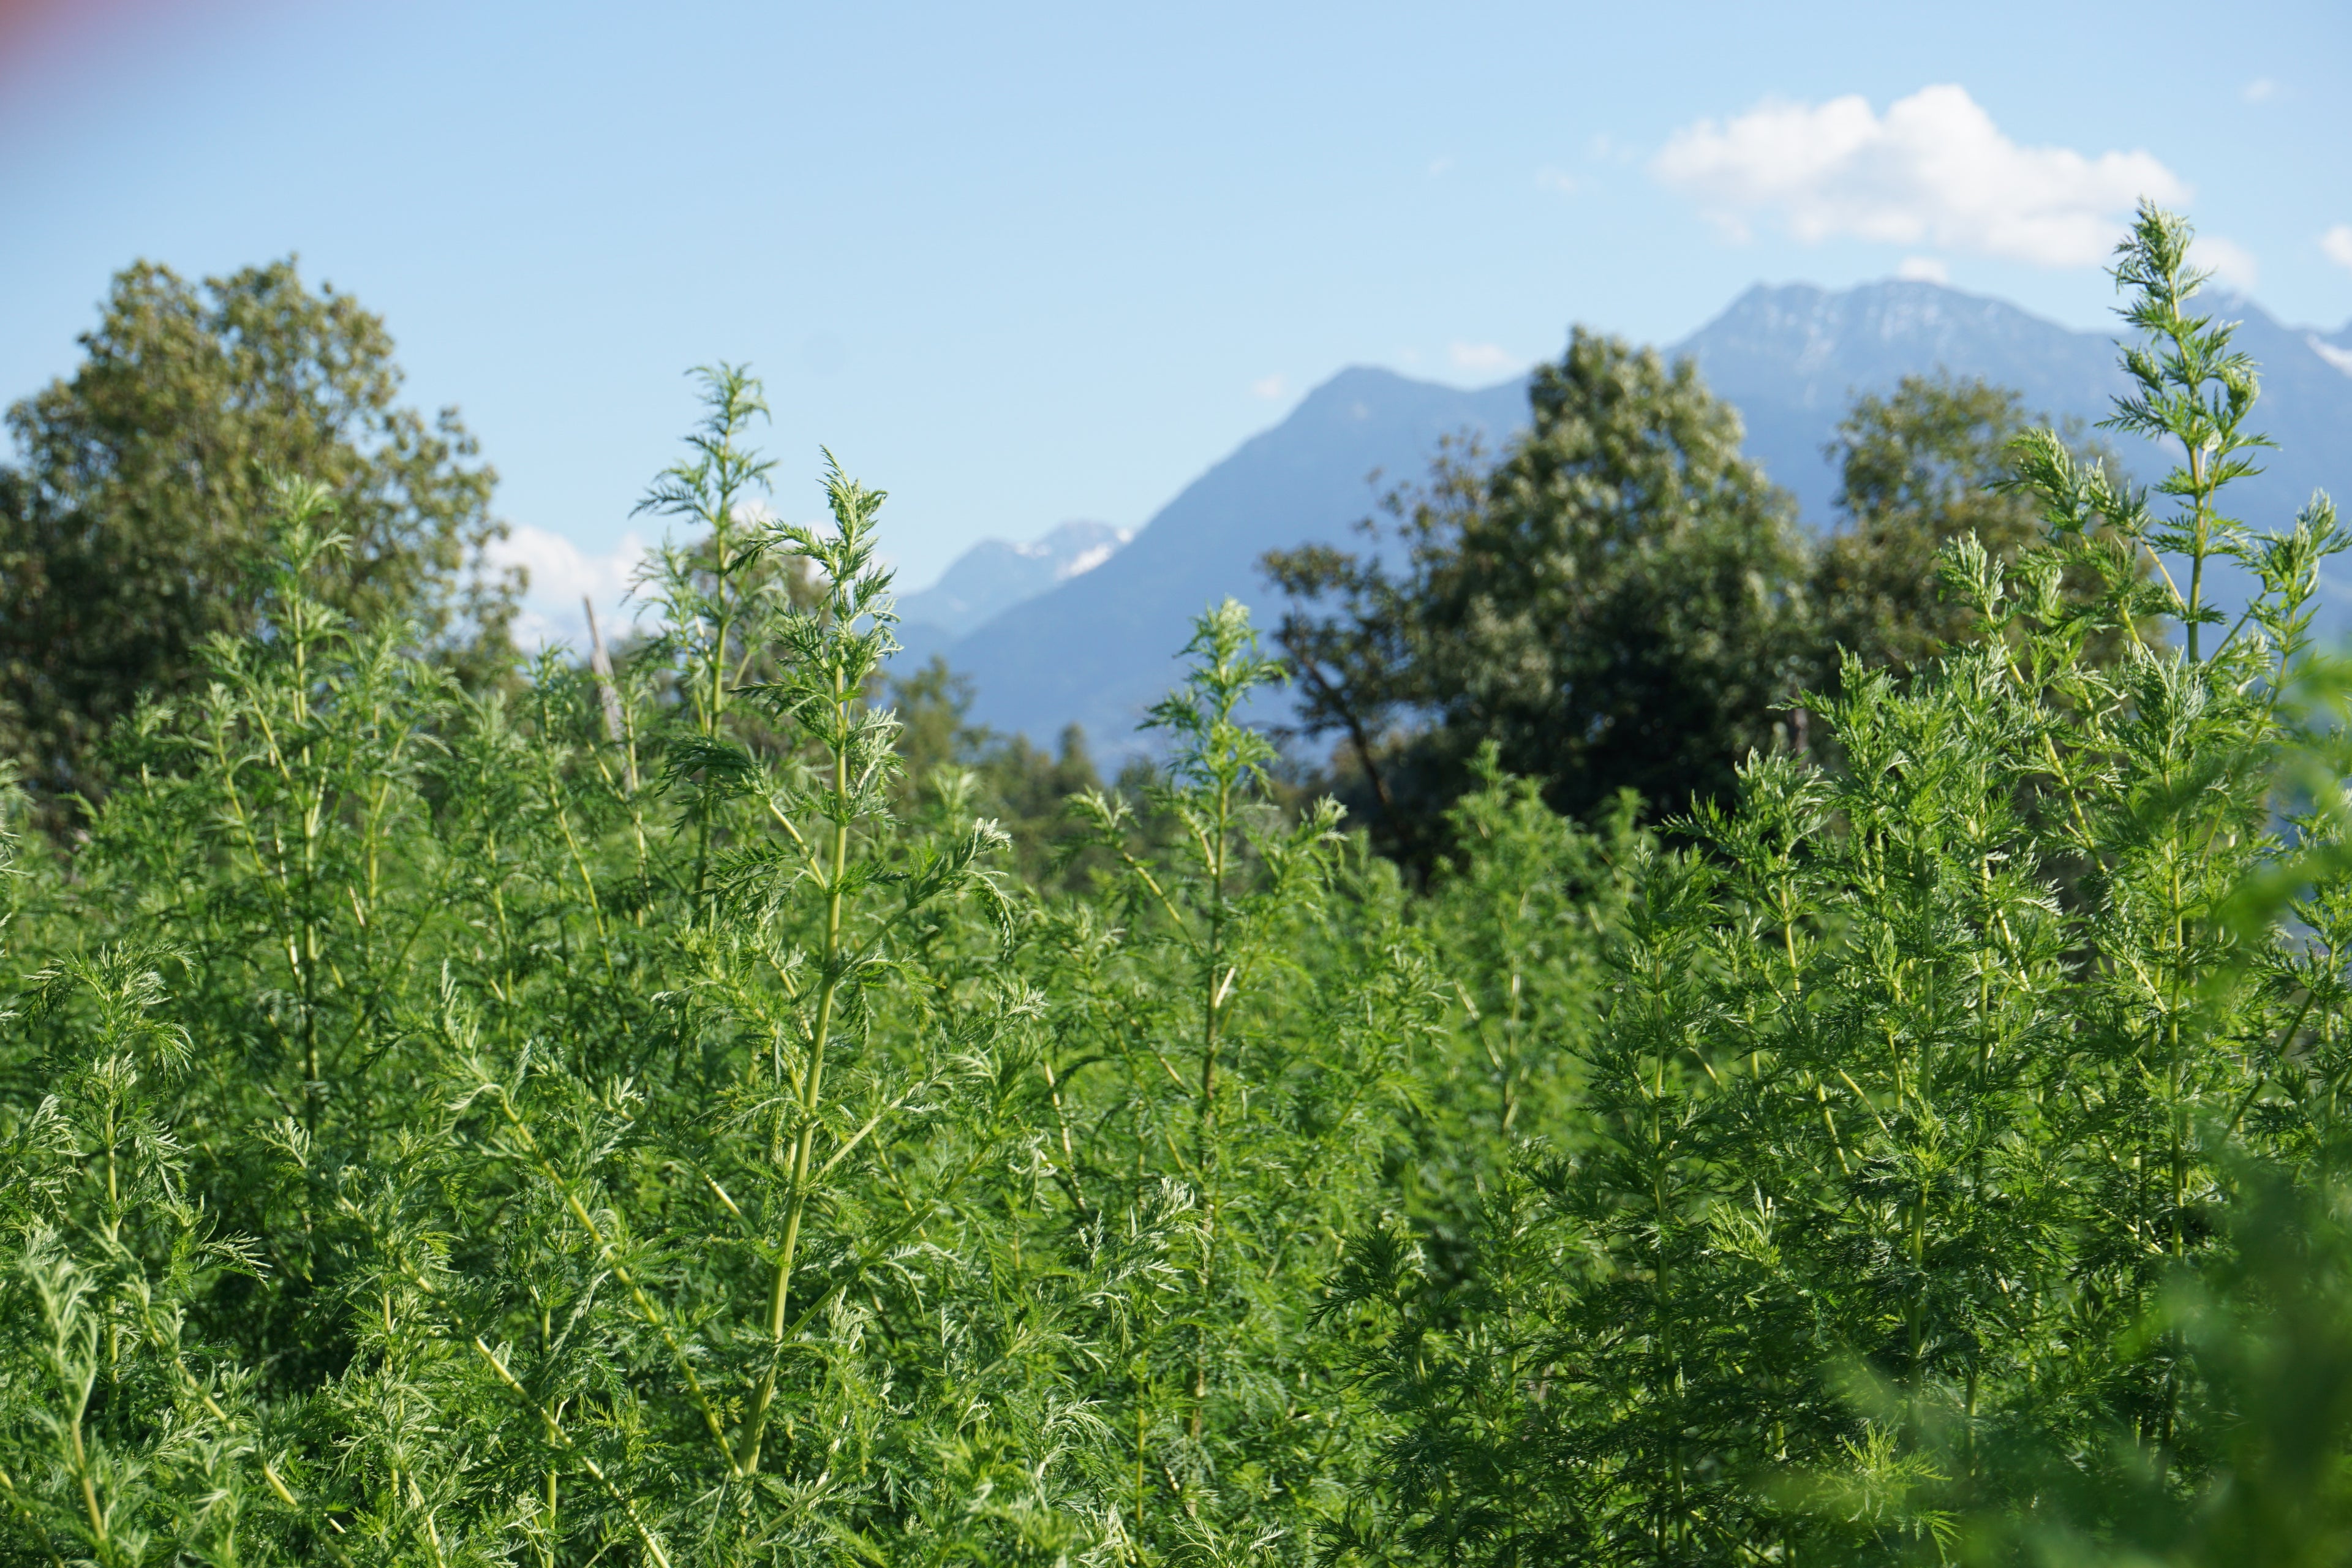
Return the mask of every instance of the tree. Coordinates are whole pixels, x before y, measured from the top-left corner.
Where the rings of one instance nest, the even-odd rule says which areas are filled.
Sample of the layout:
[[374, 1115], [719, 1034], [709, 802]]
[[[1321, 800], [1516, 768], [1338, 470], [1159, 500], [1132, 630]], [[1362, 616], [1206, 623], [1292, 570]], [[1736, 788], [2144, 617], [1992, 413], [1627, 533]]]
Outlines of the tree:
[[148, 691], [173, 694], [195, 680], [200, 646], [214, 633], [243, 634], [259, 624], [272, 476], [299, 473], [331, 493], [335, 529], [350, 540], [322, 593], [337, 609], [368, 619], [387, 612], [410, 618], [425, 644], [479, 670], [504, 665], [520, 573], [488, 573], [483, 551], [506, 531], [488, 512], [495, 476], [453, 409], [430, 421], [396, 403], [403, 378], [383, 321], [333, 289], [306, 289], [290, 259], [192, 285], [162, 266], [140, 261], [118, 274], [74, 374], [15, 405], [6, 417], [21, 459], [0, 477], [0, 744], [52, 800], [104, 787], [93, 749], [103, 730]]
[[1825, 644], [1852, 651], [1871, 663], [1911, 667], [1968, 634], [1968, 610], [1942, 594], [1934, 565], [1944, 542], [1973, 532], [1993, 558], [2008, 563], [2042, 531], [2032, 499], [2018, 489], [1992, 488], [2009, 475], [2007, 446], [2028, 425], [2020, 395], [1979, 380], [1939, 375], [1905, 377], [1890, 394], [1860, 395], [1824, 449], [1842, 479], [1835, 502], [1846, 524], [1824, 542], [1814, 574], [1814, 599]]
[[[1328, 547], [1270, 553], [1268, 574], [1297, 601], [1278, 634], [1299, 676], [1307, 730], [1346, 734], [1394, 847], [1411, 840], [1414, 818], [1462, 792], [1481, 742], [1493, 740], [1505, 770], [1541, 778], [1555, 808], [1585, 815], [1630, 787], [1667, 811], [1727, 794], [1739, 757], [1776, 744], [1777, 705], [1795, 692], [1803, 660], [1807, 557], [1789, 499], [1741, 455], [1738, 413], [1706, 389], [1694, 365], [1578, 329], [1563, 359], [1538, 369], [1530, 387], [1532, 425], [1489, 470], [1459, 446], [1442, 453], [1428, 486], [1391, 498], [1392, 525], [1367, 524], [1375, 546], [1361, 556]], [[1402, 743], [1387, 731], [1409, 718], [1425, 726]]]
[[[2021, 395], [1978, 379], [1938, 374], [1904, 377], [1891, 393], [1859, 396], [1824, 450], [1842, 475], [1836, 503], [1843, 526], [1822, 542], [1813, 570], [1811, 600], [1817, 616], [1818, 685], [1832, 688], [1841, 648], [1869, 665], [1910, 670], [1977, 631], [1973, 610], [1944, 591], [1936, 563], [1947, 542], [1973, 534], [1991, 558], [2008, 566], [2042, 536], [2042, 525], [2032, 493], [2014, 483], [2013, 446], [2026, 431], [2053, 422], [2028, 416]], [[2114, 462], [2114, 453], [2070, 430], [2065, 436], [2078, 463]], [[2109, 663], [2124, 646], [2120, 637], [2102, 639], [2092, 651]], [[2072, 598], [2092, 590], [2091, 581], [2078, 571], [2065, 579]]]
[[1020, 733], [1003, 734], [969, 721], [972, 685], [937, 654], [917, 670], [887, 679], [887, 701], [899, 720], [898, 750], [907, 765], [901, 808], [919, 816], [928, 795], [933, 806], [950, 805], [997, 820], [1010, 837], [1016, 863], [1035, 885], [1083, 884], [1085, 870], [1101, 863], [1100, 858], [1067, 841], [1072, 803], [1104, 784], [1079, 724], [1065, 726], [1052, 752]]

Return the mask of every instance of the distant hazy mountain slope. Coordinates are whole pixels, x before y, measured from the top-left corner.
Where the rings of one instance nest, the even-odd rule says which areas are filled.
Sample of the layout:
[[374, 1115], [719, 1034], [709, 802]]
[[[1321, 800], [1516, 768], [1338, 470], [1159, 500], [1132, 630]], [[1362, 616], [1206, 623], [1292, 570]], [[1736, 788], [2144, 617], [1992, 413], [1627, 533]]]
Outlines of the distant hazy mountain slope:
[[2322, 359], [2346, 375], [2352, 376], [2352, 326], [2337, 333], [2328, 334], [2314, 331], [2306, 333], [2306, 342]]
[[902, 621], [896, 633], [902, 648], [894, 667], [903, 672], [917, 669], [976, 627], [1065, 582], [1097, 568], [1133, 537], [1133, 532], [1101, 521], [1074, 521], [1062, 524], [1034, 541], [1018, 543], [991, 538], [960, 554], [931, 587], [899, 595], [897, 606]]
[[[2314, 489], [2326, 489], [2340, 507], [2352, 502], [2352, 324], [2330, 337], [2279, 323], [2247, 300], [2217, 301], [2216, 312], [2243, 321], [2236, 344], [2252, 355], [2262, 369], [2262, 396], [2254, 422], [2278, 442], [2279, 449], [2262, 458], [2267, 471], [2246, 484], [2242, 507], [2248, 519], [2260, 524], [2284, 521], [2308, 500]], [[2341, 557], [2336, 571], [2352, 578]]]
[[2067, 416], [2105, 415], [2108, 398], [2124, 386], [2112, 345], [2104, 338], [2072, 331], [2009, 305], [1923, 282], [1885, 282], [1832, 293], [1809, 285], [1754, 288], [1672, 352], [1695, 357], [1712, 389], [1738, 405], [1748, 426], [1747, 447], [1777, 482], [1795, 493], [1805, 519], [1818, 529], [1830, 523], [1836, 479], [1822, 450], [1858, 391], [1886, 391], [1904, 375], [1943, 368], [2018, 389], [2032, 407]]
[[931, 587], [900, 596], [898, 608], [906, 624], [931, 627], [951, 638], [964, 635], [993, 616], [1053, 587], [1055, 584], [1097, 568], [1131, 538], [1131, 532], [1101, 521], [1076, 521], [1061, 524], [1035, 541], [1021, 543], [992, 539], [981, 542], [956, 559]]
[[[1190, 616], [1228, 593], [1252, 605], [1266, 626], [1281, 610], [1255, 567], [1265, 551], [1315, 540], [1339, 541], [1377, 499], [1365, 476], [1378, 468], [1391, 483], [1422, 475], [1441, 435], [1473, 428], [1495, 444], [1526, 420], [1523, 382], [1468, 393], [1360, 367], [1343, 372], [1189, 487], [1101, 567], [1006, 610], [944, 649], [952, 665], [976, 683], [978, 720], [1045, 741], [1069, 721], [1083, 722], [1099, 752], [1114, 756], [1138, 746], [1133, 725], [1171, 681]], [[1695, 354], [1712, 385], [1742, 409], [1749, 454], [1798, 499], [1811, 526], [1829, 528], [1835, 478], [1822, 452], [1855, 392], [1886, 390], [1904, 374], [1944, 368], [2019, 388], [2031, 406], [2063, 417], [2104, 418], [2123, 382], [2106, 333], [2074, 331], [2004, 303], [1925, 283], [1886, 282], [1835, 292], [1801, 285], [1754, 289], [1671, 353]], [[2281, 444], [2266, 472], [2236, 492], [2250, 521], [2286, 521], [2318, 486], [2352, 500], [2352, 329], [2330, 335], [2282, 327], [2246, 300], [2214, 300], [2214, 310], [2245, 319], [2240, 343], [2263, 364], [2263, 425]], [[2148, 454], [2126, 449], [2128, 463], [2152, 473]]]
[[[1922, 282], [1888, 281], [1833, 292], [1805, 285], [1754, 288], [1673, 352], [1695, 355], [1712, 387], [1739, 406], [1748, 427], [1748, 449], [1797, 498], [1809, 522], [1828, 526], [1836, 478], [1822, 451], [1856, 392], [1887, 390], [1904, 374], [1943, 369], [2018, 389], [2031, 409], [2091, 422], [2105, 418], [2126, 384], [2109, 333], [2071, 331], [2004, 302]], [[2250, 515], [2288, 519], [2315, 488], [2352, 482], [2344, 447], [2352, 437], [2352, 379], [2322, 351], [2336, 345], [2319, 334], [2283, 327], [2247, 299], [2209, 296], [2204, 303], [2217, 314], [2243, 321], [2237, 343], [2262, 363], [2263, 396], [2257, 418], [2281, 446], [2262, 475], [2236, 492]], [[2156, 456], [2112, 434], [2108, 437], [2144, 481], [2156, 472]]]
[[1172, 682], [1192, 616], [1228, 594], [1252, 603], [1269, 625], [1275, 609], [1255, 563], [1269, 549], [1343, 537], [1351, 523], [1370, 512], [1378, 495], [1367, 478], [1381, 469], [1390, 482], [1420, 475], [1441, 436], [1466, 429], [1498, 437], [1523, 417], [1524, 392], [1517, 383], [1471, 393], [1414, 381], [1381, 370], [1351, 368], [1308, 395], [1283, 423], [1245, 443], [1170, 502], [1127, 546], [1094, 570], [991, 621], [949, 648], [950, 661], [977, 685], [976, 720], [1047, 740], [1066, 723], [1078, 721], [1107, 754], [1131, 749], [1135, 724]]

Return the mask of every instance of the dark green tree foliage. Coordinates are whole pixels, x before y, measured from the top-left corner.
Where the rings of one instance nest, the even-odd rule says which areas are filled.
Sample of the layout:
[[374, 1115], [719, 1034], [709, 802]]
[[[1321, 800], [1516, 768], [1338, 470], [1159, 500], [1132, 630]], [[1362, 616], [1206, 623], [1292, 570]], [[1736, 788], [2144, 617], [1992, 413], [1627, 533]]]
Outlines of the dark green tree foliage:
[[[2029, 425], [2018, 395], [1977, 381], [1907, 376], [1890, 394], [1858, 397], [1828, 451], [1841, 471], [1839, 528], [1818, 539], [1769, 525], [1779, 503], [1738, 458], [1737, 416], [1707, 396], [1688, 365], [1665, 371], [1611, 342], [1580, 334], [1562, 364], [1541, 369], [1531, 390], [1535, 427], [1490, 468], [1474, 448], [1448, 447], [1425, 489], [1391, 498], [1395, 524], [1366, 556], [1315, 545], [1268, 556], [1268, 575], [1294, 599], [1278, 635], [1301, 683], [1303, 729], [1341, 742], [1334, 784], [1368, 809], [1384, 847], [1420, 866], [1440, 849], [1443, 806], [1473, 782], [1465, 759], [1491, 742], [1509, 767], [1542, 779], [1554, 805], [1586, 814], [1630, 787], [1663, 812], [1724, 796], [1731, 771], [1751, 748], [1811, 744], [1811, 713], [1790, 703], [1801, 689], [1834, 685], [1843, 658], [1908, 669], [1979, 630], [1969, 607], [1948, 593], [1935, 563], [1944, 544], [1972, 534], [2004, 564], [2042, 532], [2036, 501], [2015, 484], [2010, 445]], [[2110, 637], [2094, 651], [2111, 659], [2122, 643]], [[2105, 456], [2076, 442], [2078, 461]]]
[[452, 410], [430, 423], [396, 402], [402, 379], [383, 321], [332, 289], [306, 289], [289, 260], [194, 285], [155, 264], [139, 263], [117, 276], [77, 371], [8, 411], [19, 461], [0, 475], [0, 746], [52, 797], [103, 784], [93, 752], [102, 730], [151, 691], [178, 695], [202, 681], [206, 637], [247, 635], [257, 625], [271, 551], [266, 528], [272, 476], [297, 473], [330, 490], [348, 544], [323, 566], [315, 592], [365, 622], [406, 616], [425, 644], [457, 656], [478, 674], [504, 663], [515, 583], [484, 572], [482, 549], [504, 531], [488, 512], [494, 479]]
[[[2029, 418], [2018, 394], [1979, 381], [1939, 375], [1905, 377], [1890, 394], [1858, 397], [1826, 453], [1840, 469], [1839, 527], [1815, 549], [1810, 588], [1816, 685], [1834, 685], [1838, 665], [1845, 657], [1907, 671], [1982, 631], [1967, 599], [1950, 592], [1936, 565], [1948, 544], [1972, 536], [1992, 559], [2007, 567], [2042, 536], [2039, 500], [2016, 479], [2014, 442], [2040, 423]], [[2077, 464], [2111, 463], [2114, 455], [2094, 442], [2069, 439]], [[2118, 632], [2095, 640], [2087, 650], [2095, 658], [2118, 658], [2129, 638]], [[2077, 570], [2063, 580], [2071, 595], [2096, 595], [2097, 580]], [[2150, 636], [2161, 629], [2153, 622], [2134, 630]]]
[[1843, 648], [1871, 664], [1914, 668], [1975, 632], [1968, 605], [1946, 593], [1933, 567], [1947, 543], [1972, 534], [1991, 557], [2008, 565], [2042, 533], [2038, 504], [2032, 493], [2002, 483], [2012, 476], [2009, 447], [2030, 424], [2018, 395], [1982, 381], [1906, 376], [1889, 395], [1863, 395], [1841, 423], [1827, 453], [1841, 473], [1836, 500], [1842, 526], [1823, 542], [1814, 569], [1812, 600], [1823, 649]]
[[[1377, 795], [1403, 817], [1437, 807], [1465, 787], [1480, 744], [1493, 741], [1506, 769], [1540, 779], [1554, 807], [1580, 816], [1628, 788], [1672, 808], [1729, 793], [1733, 765], [1752, 747], [1774, 745], [1779, 704], [1796, 691], [1803, 646], [1803, 553], [1789, 503], [1740, 453], [1738, 413], [1706, 391], [1695, 367], [1579, 330], [1561, 361], [1538, 369], [1530, 387], [1532, 426], [1489, 468], [1472, 453], [1442, 459], [1428, 486], [1393, 501], [1394, 522], [1363, 556], [1316, 547], [1268, 556], [1273, 581], [1304, 605], [1283, 622], [1282, 643], [1301, 673], [1303, 716], [1310, 731], [1348, 735]], [[1383, 758], [1381, 742], [1400, 721], [1420, 726], [1395, 755]]]

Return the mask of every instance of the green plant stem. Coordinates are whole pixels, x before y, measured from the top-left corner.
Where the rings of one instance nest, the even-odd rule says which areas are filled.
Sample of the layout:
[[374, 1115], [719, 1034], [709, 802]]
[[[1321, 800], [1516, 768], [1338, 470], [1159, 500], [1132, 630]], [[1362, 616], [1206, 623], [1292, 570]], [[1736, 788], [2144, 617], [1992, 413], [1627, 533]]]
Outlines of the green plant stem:
[[471, 1345], [491, 1370], [494, 1376], [539, 1417], [546, 1432], [567, 1452], [572, 1454], [622, 1510], [632, 1530], [659, 1568], [671, 1568], [671, 1559], [659, 1540], [643, 1521], [633, 1498], [624, 1493], [597, 1463], [562, 1427], [515, 1377], [478, 1335], [471, 1336]]
[[2200, 662], [2200, 636], [2201, 628], [2198, 613], [2201, 605], [2201, 582], [2206, 562], [2210, 519], [2210, 487], [2205, 481], [2204, 453], [2201, 447], [2186, 442], [2192, 489], [2192, 556], [2186, 633], [2187, 659], [2192, 666]]
[[1217, 1074], [1222, 1009], [1236, 975], [1229, 965], [1220, 980], [1227, 912], [1226, 883], [1231, 816], [1231, 780], [1221, 776], [1217, 785], [1209, 857], [1211, 908], [1204, 974], [1204, 997], [1195, 1163], [1203, 1189], [1204, 1215], [1200, 1280], [1202, 1329], [1196, 1330], [1192, 1372], [1191, 1435], [1197, 1442], [1203, 1430], [1206, 1396], [1206, 1325], [1209, 1321], [1221, 1204], [1215, 1157]]
[[[823, 1067], [841, 980], [841, 939], [849, 844], [847, 752], [845, 744], [835, 744], [833, 759], [833, 784], [835, 812], [828, 868], [822, 973], [809, 1050], [799, 1097], [801, 1119], [793, 1146], [785, 1229], [772, 1277], [766, 1326], [771, 1350], [737, 1449], [737, 1467], [747, 1476], [758, 1469], [764, 1425], [772, 1399], [783, 1346], [790, 1283], [809, 1192], [811, 1162], [820, 1105]], [[846, 725], [847, 699], [841, 672], [835, 668], [833, 684], [836, 736]]]

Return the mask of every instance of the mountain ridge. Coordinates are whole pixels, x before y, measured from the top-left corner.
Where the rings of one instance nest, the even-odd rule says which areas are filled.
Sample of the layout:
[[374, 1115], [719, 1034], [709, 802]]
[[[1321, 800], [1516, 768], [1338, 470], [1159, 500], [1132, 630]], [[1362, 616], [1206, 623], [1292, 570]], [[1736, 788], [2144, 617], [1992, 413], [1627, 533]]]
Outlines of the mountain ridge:
[[1073, 520], [1027, 542], [985, 539], [960, 554], [930, 586], [898, 596], [902, 656], [917, 665], [992, 618], [1103, 563], [1133, 537], [1134, 531], [1091, 520]]
[[[1493, 447], [1526, 423], [1525, 377], [1470, 390], [1415, 380], [1376, 366], [1349, 366], [1318, 384], [1281, 421], [1247, 439], [1186, 487], [1099, 566], [1005, 609], [938, 650], [975, 686], [974, 719], [1043, 742], [1071, 721], [1083, 725], [1099, 753], [1115, 757], [1145, 749], [1133, 726], [1174, 680], [1192, 616], [1227, 594], [1255, 605], [1260, 626], [1271, 626], [1280, 606], [1255, 566], [1265, 551], [1315, 542], [1344, 542], [1386, 487], [1421, 478], [1442, 437], [1470, 433]], [[1943, 369], [2016, 387], [2034, 413], [2085, 422], [2104, 417], [2124, 382], [2110, 338], [2051, 322], [2006, 301], [1925, 282], [1894, 279], [1836, 291], [1804, 283], [1754, 286], [1667, 353], [1695, 358], [1711, 387], [1741, 410], [1748, 454], [1794, 497], [1809, 527], [1829, 526], [1836, 479], [1823, 450], [1855, 393], [1887, 390], [1902, 374]], [[2281, 324], [2243, 298], [2211, 296], [2214, 311], [2242, 318], [2240, 342], [2263, 366], [2265, 398], [2258, 418], [2280, 443], [2264, 473], [2241, 486], [2242, 510], [2259, 522], [2288, 521], [2315, 485], [2352, 481], [2352, 376], [2321, 345], [2352, 359], [2352, 322], [2336, 335]], [[2153, 474], [2155, 454], [2127, 440], [2113, 440], [2129, 469]]]

